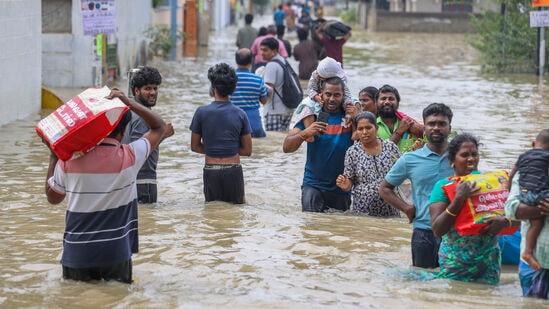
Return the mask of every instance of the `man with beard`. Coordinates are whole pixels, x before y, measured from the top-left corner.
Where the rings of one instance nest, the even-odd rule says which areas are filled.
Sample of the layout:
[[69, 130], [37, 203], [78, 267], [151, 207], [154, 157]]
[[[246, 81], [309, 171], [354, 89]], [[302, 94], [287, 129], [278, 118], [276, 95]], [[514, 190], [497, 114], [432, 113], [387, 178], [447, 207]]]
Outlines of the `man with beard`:
[[[427, 138], [427, 143], [421, 149], [403, 154], [401, 158], [397, 160], [380, 185], [379, 192], [381, 196], [387, 203], [403, 212], [413, 224], [413, 232], [411, 242], [412, 260], [413, 266], [425, 268], [438, 268], [438, 251], [440, 243], [440, 238], [436, 237], [431, 230], [429, 208], [429, 199], [432, 188], [438, 180], [452, 176], [454, 172], [447, 158], [448, 135], [451, 131], [451, 124], [453, 113], [449, 107], [441, 103], [432, 103], [423, 110], [423, 119], [425, 126], [425, 134]], [[408, 178], [412, 184], [412, 190], [413, 206], [407, 203], [395, 193], [395, 188], [403, 183]]]
[[[130, 90], [138, 103], [150, 109], [156, 105], [158, 94], [158, 88], [162, 81], [162, 77], [157, 69], [149, 66], [140, 67], [131, 78], [130, 85]], [[159, 155], [159, 151], [157, 146], [150, 154], [146, 161], [141, 168], [137, 176], [138, 203], [155, 203], [157, 199], [156, 169]], [[126, 127], [122, 140], [122, 144], [128, 144], [142, 137], [149, 129], [147, 125], [141, 117], [132, 111], [131, 120]], [[174, 131], [172, 124], [168, 123], [162, 140], [173, 135]]]
[[383, 85], [378, 91], [375, 97], [378, 115], [377, 121], [378, 127], [378, 137], [384, 140], [390, 140], [398, 146], [401, 154], [409, 151], [418, 149], [422, 147], [423, 125], [414, 119], [398, 111], [400, 99], [399, 93], [397, 89], [389, 85]]
[[350, 193], [342, 190], [336, 185], [336, 180], [339, 174], [343, 173], [345, 153], [353, 142], [351, 138], [352, 130], [351, 126], [345, 126], [344, 119], [346, 112], [354, 117], [356, 113], [354, 105], [348, 104], [343, 110], [344, 94], [344, 82], [338, 77], [332, 77], [325, 80], [321, 90], [322, 110], [328, 118], [319, 122], [318, 118], [306, 127], [302, 119], [298, 122], [285, 139], [282, 147], [285, 153], [295, 152], [303, 142], [307, 142], [307, 156], [302, 187], [302, 211], [315, 212], [323, 212], [332, 210], [347, 211], [351, 202]]

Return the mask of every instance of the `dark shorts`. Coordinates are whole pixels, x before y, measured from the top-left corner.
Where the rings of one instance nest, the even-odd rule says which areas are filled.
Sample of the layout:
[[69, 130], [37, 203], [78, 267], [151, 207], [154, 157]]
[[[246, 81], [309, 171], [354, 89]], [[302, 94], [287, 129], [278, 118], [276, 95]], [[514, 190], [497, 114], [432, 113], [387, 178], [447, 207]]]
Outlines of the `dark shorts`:
[[138, 200], [139, 204], [156, 203], [157, 201], [157, 184], [137, 184]]
[[345, 211], [349, 210], [351, 202], [350, 196], [345, 194], [340, 194], [332, 192], [324, 191], [318, 189], [310, 186], [302, 186], [302, 195], [301, 199], [302, 205], [302, 211], [307, 212], [323, 212], [335, 210], [340, 211]]
[[204, 193], [206, 202], [213, 201], [223, 201], [235, 204], [241, 204], [245, 203], [244, 183], [242, 166], [238, 163], [233, 165], [205, 165], [203, 171]]
[[439, 267], [438, 255], [441, 239], [440, 237], [436, 237], [432, 231], [418, 228], [414, 228], [412, 236], [411, 243], [412, 258], [413, 266], [424, 268], [434, 268]]
[[518, 199], [523, 203], [529, 206], [536, 206], [540, 203], [539, 202], [545, 199], [549, 198], [549, 189], [540, 191], [539, 193], [535, 193], [530, 191], [524, 190], [521, 189]]
[[83, 268], [71, 268], [66, 266], [62, 266], [63, 272], [63, 278], [66, 279], [81, 281], [102, 280], [102, 279], [107, 281], [112, 280], [130, 284], [132, 281], [132, 260], [130, 259], [126, 261], [115, 265], [103, 267]]

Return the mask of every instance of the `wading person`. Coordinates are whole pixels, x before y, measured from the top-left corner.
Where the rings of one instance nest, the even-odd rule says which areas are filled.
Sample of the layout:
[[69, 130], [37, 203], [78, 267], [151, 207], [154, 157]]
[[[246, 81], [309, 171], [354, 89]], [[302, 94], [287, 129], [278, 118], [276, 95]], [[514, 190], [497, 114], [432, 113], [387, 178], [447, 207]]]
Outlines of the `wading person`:
[[[423, 118], [425, 125], [425, 132], [428, 142], [421, 149], [403, 154], [392, 167], [380, 185], [379, 192], [381, 196], [387, 203], [401, 211], [408, 217], [410, 223], [413, 223], [413, 231], [411, 243], [412, 259], [413, 266], [425, 268], [438, 268], [438, 253], [440, 238], [435, 236], [431, 229], [429, 210], [429, 198], [434, 184], [440, 179], [449, 177], [454, 174], [447, 157], [448, 136], [451, 130], [452, 111], [446, 105], [439, 103], [432, 103], [423, 110]], [[412, 184], [412, 191], [413, 205], [408, 204], [395, 193], [395, 188], [403, 183], [408, 178]]]
[[252, 152], [252, 145], [251, 128], [245, 112], [231, 103], [229, 96], [234, 92], [237, 82], [237, 77], [234, 69], [225, 63], [220, 63], [208, 68], [208, 78], [211, 84], [210, 94], [215, 100], [208, 105], [199, 107], [196, 111], [190, 124], [191, 136], [191, 151], [205, 155], [205, 165], [203, 169], [204, 193], [205, 201], [223, 201], [235, 204], [245, 204], [245, 197], [243, 171], [240, 162], [240, 156], [250, 156]]
[[266, 86], [262, 77], [252, 73], [249, 70], [252, 63], [253, 56], [248, 48], [239, 49], [235, 54], [235, 60], [237, 64], [236, 74], [238, 79], [235, 90], [230, 97], [230, 101], [236, 106], [241, 108], [246, 113], [252, 129], [251, 138], [260, 138], [266, 136], [263, 126], [260, 114], [260, 103], [263, 104], [267, 103], [270, 95], [272, 95], [272, 89]]
[[[498, 216], [486, 220], [487, 225], [476, 235], [462, 235], [455, 229], [455, 221], [465, 202], [471, 195], [480, 189], [475, 182], [465, 181], [460, 181], [457, 186], [455, 198], [451, 201], [443, 189], [444, 185], [455, 182], [455, 178], [451, 179], [443, 178], [435, 184], [430, 196], [430, 208], [431, 226], [435, 236], [442, 237], [439, 253], [440, 271], [437, 275], [438, 278], [446, 278], [460, 281], [493, 284], [498, 284], [500, 279], [501, 265], [501, 255], [497, 234], [512, 224], [506, 217]], [[455, 170], [455, 176], [466, 176], [470, 174], [478, 174], [479, 151], [477, 139], [469, 134], [465, 133], [455, 136], [448, 146], [448, 160]]]
[[422, 138], [423, 134], [423, 125], [418, 122], [414, 119], [398, 111], [400, 99], [399, 93], [397, 89], [389, 85], [383, 85], [378, 91], [376, 95], [376, 100], [378, 117], [377, 121], [379, 126], [378, 135], [381, 139], [393, 141], [398, 146], [401, 153], [418, 149], [423, 146]]
[[345, 159], [344, 173], [338, 176], [336, 182], [337, 186], [345, 191], [349, 191], [353, 188], [353, 201], [352, 208], [353, 212], [358, 214], [379, 217], [400, 217], [400, 212], [382, 200], [379, 194], [379, 185], [396, 160], [400, 157], [399, 149], [393, 142], [381, 140], [377, 136], [377, 129], [376, 116], [370, 112], [362, 112], [356, 116], [354, 121], [355, 135], [359, 138], [359, 142], [352, 145], [346, 152]]
[[141, 117], [150, 129], [140, 138], [128, 145], [120, 144], [126, 126], [132, 117], [128, 111], [113, 131], [98, 145], [82, 157], [68, 161], [59, 161], [53, 152], [51, 153], [45, 190], [48, 201], [53, 204], [59, 204], [67, 196], [66, 226], [63, 240], [63, 252], [61, 260], [64, 278], [83, 281], [98, 280], [115, 280], [127, 283], [132, 283], [132, 253], [138, 253], [137, 191], [134, 184], [140, 168], [150, 154], [159, 144], [166, 130], [166, 124], [159, 116], [144, 106], [127, 98], [120, 90], [113, 88], [108, 98], [120, 98], [131, 110]]
[[[352, 127], [345, 127], [342, 122], [346, 113], [343, 109], [344, 93], [344, 82], [338, 77], [332, 77], [325, 80], [321, 93], [321, 98], [324, 103], [322, 109], [328, 119], [318, 119], [319, 115], [315, 115], [315, 121], [305, 126], [303, 120], [299, 121], [284, 140], [283, 151], [287, 153], [297, 151], [303, 142], [307, 141], [307, 156], [302, 187], [302, 211], [313, 212], [324, 212], [329, 210], [348, 211], [351, 204], [350, 193], [342, 190], [336, 185], [336, 177], [343, 173], [345, 153], [353, 143], [351, 139]], [[355, 111], [354, 106], [348, 105], [347, 111], [354, 116]]]
[[[158, 89], [162, 81], [162, 77], [156, 68], [146, 66], [140, 68], [132, 77], [130, 83], [130, 87], [137, 102], [150, 109], [156, 105], [158, 96]], [[137, 181], [138, 203], [157, 203], [157, 172], [156, 172], [159, 156], [159, 148], [155, 147], [141, 168], [137, 176]], [[131, 112], [132, 117], [127, 127], [121, 142], [124, 144], [128, 144], [142, 137], [150, 129], [142, 118], [134, 112]], [[163, 138], [171, 137], [174, 133], [173, 126], [168, 122], [165, 134]]]
[[265, 127], [267, 131], [287, 131], [289, 127], [292, 116], [295, 109], [287, 107], [283, 102], [284, 98], [282, 97], [283, 93], [284, 75], [284, 68], [279, 64], [274, 61], [275, 59], [285, 64], [285, 59], [279, 55], [278, 50], [280, 46], [279, 41], [274, 38], [266, 38], [261, 43], [260, 47], [262, 56], [265, 60], [269, 61], [265, 67], [264, 76], [263, 75], [265, 83], [275, 92], [264, 106], [263, 110]]

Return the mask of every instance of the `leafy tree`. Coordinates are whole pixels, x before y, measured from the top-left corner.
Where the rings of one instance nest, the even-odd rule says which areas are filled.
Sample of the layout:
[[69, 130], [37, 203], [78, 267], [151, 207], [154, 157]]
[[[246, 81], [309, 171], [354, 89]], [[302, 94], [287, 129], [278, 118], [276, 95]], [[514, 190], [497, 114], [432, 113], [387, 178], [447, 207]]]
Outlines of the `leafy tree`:
[[472, 16], [472, 24], [477, 33], [467, 37], [471, 45], [480, 51], [483, 62], [482, 68], [485, 72], [498, 73], [524, 73], [537, 71], [537, 28], [531, 28], [529, 24], [529, 13], [532, 9], [530, 0], [494, 0], [501, 5], [501, 11], [497, 12], [489, 11], [483, 12], [481, 17]]

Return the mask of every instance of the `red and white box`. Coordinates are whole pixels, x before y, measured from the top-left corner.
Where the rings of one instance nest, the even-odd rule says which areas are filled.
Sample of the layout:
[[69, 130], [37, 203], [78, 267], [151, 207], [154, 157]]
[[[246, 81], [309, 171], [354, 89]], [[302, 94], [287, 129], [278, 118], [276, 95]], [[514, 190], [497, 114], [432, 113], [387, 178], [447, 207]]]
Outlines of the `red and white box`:
[[37, 134], [45, 140], [59, 159], [65, 161], [76, 158], [83, 155], [89, 151], [99, 143], [115, 128], [125, 112], [129, 109], [120, 99], [116, 98], [111, 100], [104, 98], [110, 94], [110, 89], [105, 86], [101, 88], [89, 88], [71, 99], [39, 122], [35, 127]]

